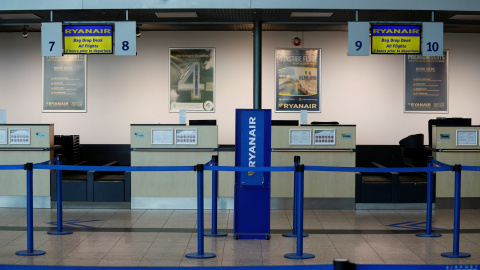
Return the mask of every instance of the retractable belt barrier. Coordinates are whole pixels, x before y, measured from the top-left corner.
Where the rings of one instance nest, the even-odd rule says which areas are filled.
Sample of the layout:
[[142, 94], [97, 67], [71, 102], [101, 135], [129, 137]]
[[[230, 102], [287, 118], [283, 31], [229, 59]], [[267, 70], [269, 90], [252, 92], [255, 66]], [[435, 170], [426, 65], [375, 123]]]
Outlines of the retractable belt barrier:
[[191, 258], [208, 258], [215, 257], [215, 253], [203, 253], [203, 174], [205, 170], [212, 170], [213, 192], [212, 209], [215, 213], [212, 217], [212, 232], [209, 236], [224, 236], [223, 233], [216, 233], [216, 198], [218, 191], [218, 171], [224, 171], [243, 172], [247, 171], [266, 172], [295, 172], [296, 176], [295, 188], [300, 196], [296, 196], [295, 209], [298, 213], [294, 214], [296, 221], [294, 221], [297, 226], [294, 231], [297, 237], [297, 253], [290, 254], [292, 259], [305, 259], [307, 254], [303, 254], [303, 215], [299, 214], [303, 211], [303, 185], [304, 171], [354, 172], [361, 173], [385, 173], [428, 172], [427, 209], [427, 232], [416, 235], [426, 237], [441, 236], [431, 232], [431, 211], [433, 188], [433, 172], [454, 171], [455, 175], [454, 238], [453, 252], [442, 253], [442, 256], [459, 258], [464, 257], [470, 257], [469, 253], [459, 252], [460, 203], [461, 185], [461, 171], [480, 171], [480, 166], [473, 166], [449, 165], [438, 161], [430, 157], [428, 167], [371, 168], [357, 167], [306, 166], [295, 162], [295, 166], [259, 167], [218, 166], [218, 157], [214, 156], [207, 164], [198, 164], [194, 166], [89, 166], [61, 165], [61, 155], [56, 158], [36, 164], [28, 163], [24, 165], [0, 165], [0, 170], [27, 170], [27, 232], [28, 250], [18, 251], [16, 255], [31, 256], [46, 254], [45, 252], [33, 250], [33, 169], [57, 170], [57, 187], [60, 187], [57, 192], [60, 196], [57, 200], [57, 219], [57, 234], [63, 234], [72, 233], [62, 231], [61, 197], [61, 171], [105, 171], [114, 172], [137, 171], [197, 171], [197, 190], [198, 234], [198, 252]]

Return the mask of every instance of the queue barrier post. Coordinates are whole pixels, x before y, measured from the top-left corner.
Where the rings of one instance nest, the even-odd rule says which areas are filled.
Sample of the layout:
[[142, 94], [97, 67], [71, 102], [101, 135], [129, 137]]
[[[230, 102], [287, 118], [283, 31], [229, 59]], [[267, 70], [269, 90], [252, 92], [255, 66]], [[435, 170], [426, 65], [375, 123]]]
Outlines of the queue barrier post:
[[[295, 182], [298, 177], [298, 173], [294, 170], [294, 187], [293, 206], [293, 231], [288, 233], [283, 233], [282, 236], [287, 237], [296, 237], [297, 233], [297, 222], [296, 222], [298, 218], [296, 207], [297, 199], [296, 200], [297, 193], [296, 189], [297, 189]], [[297, 167], [300, 163], [300, 156], [294, 156], [294, 167]], [[308, 238], [308, 234], [304, 233], [303, 236]]]
[[453, 168], [455, 175], [455, 180], [454, 203], [454, 224], [453, 247], [453, 252], [445, 252], [440, 255], [444, 257], [455, 258], [460, 258], [471, 257], [471, 253], [459, 252], [459, 244], [460, 222], [460, 212], [461, 206], [460, 208], [461, 192], [461, 164], [456, 164]]
[[38, 250], [34, 250], [33, 226], [33, 163], [26, 163], [24, 168], [26, 171], [26, 178], [27, 184], [26, 182], [27, 192], [27, 250], [18, 251], [14, 254], [21, 256], [33, 256], [44, 255], [46, 251]]
[[[224, 232], [218, 232], [217, 229], [217, 220], [218, 198], [218, 170], [212, 170], [212, 226], [212, 230], [213, 231], [204, 233], [205, 236], [210, 237], [220, 237], [227, 236], [228, 234]], [[216, 155], [212, 156], [212, 166], [218, 166], [218, 157], [219, 156]]]
[[[416, 236], [423, 237], [439, 237], [442, 235], [439, 233], [432, 233], [432, 216], [433, 194], [433, 171], [429, 170], [427, 174], [427, 203], [426, 224], [426, 232], [417, 233]], [[433, 164], [432, 159], [434, 158], [430, 156], [428, 159], [428, 167], [429, 169], [433, 168]]]
[[203, 192], [204, 186], [204, 164], [197, 164], [195, 168], [197, 172], [197, 223], [198, 245], [198, 251], [194, 253], [189, 253], [184, 256], [190, 258], [199, 259], [203, 259], [216, 257], [216, 254], [212, 253], [205, 253], [204, 250], [204, 238], [203, 240], [204, 232], [204, 200]]
[[297, 199], [295, 211], [297, 212], [296, 219], [297, 217], [296, 224], [297, 249], [296, 253], [289, 253], [284, 255], [285, 258], [294, 259], [310, 259], [315, 257], [315, 255], [303, 252], [303, 212], [304, 190], [304, 171], [305, 169], [303, 164], [302, 164], [295, 167], [295, 172], [298, 172], [298, 176], [294, 184], [296, 185], [296, 199]]
[[[74, 232], [66, 230], [63, 230], [63, 202], [62, 175], [62, 171], [61, 169], [57, 169], [56, 173], [57, 187], [57, 230], [52, 230], [47, 232], [47, 234], [54, 235], [64, 235], [71, 234]], [[62, 156], [63, 155], [59, 154], [57, 156], [57, 160], [56, 164], [60, 166], [62, 165]]]

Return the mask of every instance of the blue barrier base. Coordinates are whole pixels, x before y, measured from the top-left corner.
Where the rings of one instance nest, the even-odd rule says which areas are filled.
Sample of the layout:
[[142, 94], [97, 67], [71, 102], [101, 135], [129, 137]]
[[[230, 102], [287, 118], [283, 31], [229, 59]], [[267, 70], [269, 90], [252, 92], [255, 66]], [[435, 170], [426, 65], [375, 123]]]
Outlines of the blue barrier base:
[[187, 258], [202, 259], [212, 258], [216, 257], [216, 254], [213, 253], [209, 253], [207, 252], [202, 255], [199, 255], [197, 251], [196, 253], [189, 253], [185, 255]]
[[215, 234], [214, 234], [211, 232], [206, 232], [205, 231], [204, 236], [209, 237], [223, 237], [228, 235], [228, 233], [222, 232], [218, 232]]
[[[283, 233], [282, 236], [287, 237], [297, 237], [297, 235], [292, 232], [288, 233]], [[303, 233], [303, 237], [308, 237], [309, 235], [307, 233]]]
[[42, 255], [46, 254], [46, 252], [41, 250], [35, 250], [31, 251], [25, 250], [21, 250], [23, 251], [18, 251], [14, 254], [21, 256], [35, 256]]
[[289, 253], [284, 255], [285, 258], [294, 259], [308, 259], [315, 258], [315, 256], [314, 254], [304, 253], [301, 255], [296, 254], [298, 253]]
[[470, 253], [460, 252], [457, 253], [459, 254], [456, 254], [452, 252], [443, 252], [445, 253], [441, 253], [441, 256], [445, 257], [454, 258], [463, 258], [470, 257], [471, 255]]
[[442, 235], [439, 233], [432, 233], [428, 234], [425, 232], [421, 232], [423, 233], [417, 233], [416, 236], [421, 237], [439, 237]]
[[73, 231], [67, 231], [65, 230], [60, 232], [56, 230], [51, 230], [53, 231], [48, 231], [47, 234], [52, 235], [62, 235], [73, 234]]

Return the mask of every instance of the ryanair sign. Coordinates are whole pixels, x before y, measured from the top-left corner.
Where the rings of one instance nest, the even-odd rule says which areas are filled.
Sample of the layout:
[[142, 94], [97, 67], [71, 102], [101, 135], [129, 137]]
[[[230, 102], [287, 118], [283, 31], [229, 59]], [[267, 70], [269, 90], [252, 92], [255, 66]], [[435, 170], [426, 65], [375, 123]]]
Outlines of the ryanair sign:
[[[235, 165], [238, 166], [253, 168], [258, 167], [270, 166], [270, 162], [271, 144], [270, 140], [271, 132], [271, 114], [270, 110], [237, 109], [236, 114], [236, 133], [235, 152], [236, 156]], [[266, 179], [269, 173], [263, 172], [248, 171], [244, 172], [236, 172], [236, 180], [239, 185], [259, 186], [268, 185]]]
[[64, 44], [65, 54], [113, 54], [112, 44], [112, 40], [113, 32], [112, 26], [64, 26]]
[[373, 25], [371, 30], [372, 38], [372, 54], [417, 54], [421, 53], [421, 26], [387, 26]]

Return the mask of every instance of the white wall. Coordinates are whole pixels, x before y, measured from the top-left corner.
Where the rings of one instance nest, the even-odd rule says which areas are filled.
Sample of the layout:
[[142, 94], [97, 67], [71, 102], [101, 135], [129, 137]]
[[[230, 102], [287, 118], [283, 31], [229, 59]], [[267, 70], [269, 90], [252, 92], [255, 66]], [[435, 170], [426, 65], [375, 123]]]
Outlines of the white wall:
[[[187, 119], [217, 119], [220, 144], [234, 144], [235, 108], [253, 108], [253, 37], [251, 32], [143, 32], [137, 43], [138, 56], [90, 55], [87, 61], [87, 113], [41, 113], [42, 77], [42, 62], [40, 46], [40, 33], [31, 33], [27, 39], [23, 39], [20, 33], [0, 33], [0, 109], [7, 109], [7, 123], [55, 123], [55, 134], [79, 134], [81, 144], [129, 144], [129, 131], [131, 123], [178, 123], [178, 113], [168, 113], [168, 47], [216, 47], [216, 103], [215, 113], [187, 113]], [[263, 109], [275, 108], [274, 99], [274, 48], [292, 48], [292, 39], [297, 36], [303, 37], [303, 48], [322, 48], [321, 83], [321, 113], [309, 113], [308, 121], [338, 121], [342, 124], [357, 124], [357, 144], [397, 144], [400, 139], [411, 134], [420, 133], [427, 134], [427, 120], [437, 117], [471, 117], [473, 124], [478, 124], [480, 92], [476, 89], [480, 84], [480, 53], [475, 46], [480, 40], [480, 34], [445, 34], [444, 48], [450, 50], [449, 81], [449, 114], [415, 114], [403, 112], [404, 60], [400, 55], [373, 55], [366, 57], [347, 57], [347, 32], [263, 32], [262, 87]], [[273, 119], [300, 119], [299, 113], [273, 113]]]

